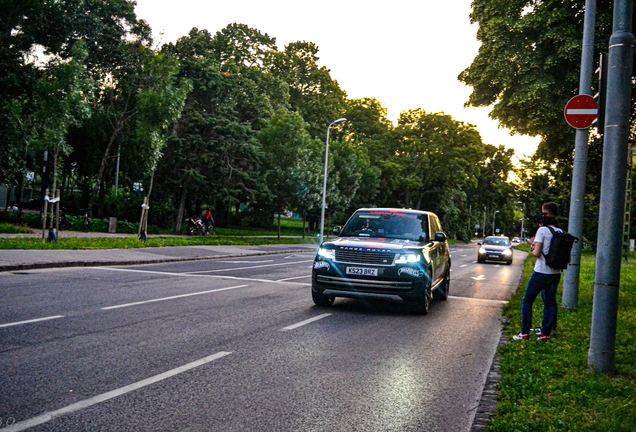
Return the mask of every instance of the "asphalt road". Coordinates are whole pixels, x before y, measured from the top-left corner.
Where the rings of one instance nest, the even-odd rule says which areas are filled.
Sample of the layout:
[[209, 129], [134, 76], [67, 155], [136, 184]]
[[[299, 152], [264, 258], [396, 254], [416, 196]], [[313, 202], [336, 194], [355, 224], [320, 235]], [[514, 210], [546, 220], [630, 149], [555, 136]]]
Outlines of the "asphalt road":
[[446, 302], [433, 302], [428, 316], [411, 315], [401, 305], [339, 298], [331, 308], [314, 307], [310, 294], [311, 254], [276, 255], [214, 261], [198, 261], [140, 266], [71, 268], [0, 273], [0, 419], [6, 430], [61, 431], [469, 431], [500, 336], [501, 307], [518, 286], [524, 253], [517, 252], [512, 266], [476, 263], [477, 246], [451, 246], [452, 259], [451, 296]]

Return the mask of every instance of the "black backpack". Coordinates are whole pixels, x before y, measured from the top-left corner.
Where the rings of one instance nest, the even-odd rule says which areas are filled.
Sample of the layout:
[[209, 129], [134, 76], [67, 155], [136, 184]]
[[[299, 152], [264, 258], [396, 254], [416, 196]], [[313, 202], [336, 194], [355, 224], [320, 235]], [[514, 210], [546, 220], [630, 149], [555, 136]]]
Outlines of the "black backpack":
[[568, 233], [554, 230], [551, 226], [546, 226], [551, 232], [553, 236], [550, 245], [548, 253], [543, 255], [548, 266], [554, 269], [566, 269], [571, 259], [571, 250], [574, 243], [579, 241], [578, 238]]

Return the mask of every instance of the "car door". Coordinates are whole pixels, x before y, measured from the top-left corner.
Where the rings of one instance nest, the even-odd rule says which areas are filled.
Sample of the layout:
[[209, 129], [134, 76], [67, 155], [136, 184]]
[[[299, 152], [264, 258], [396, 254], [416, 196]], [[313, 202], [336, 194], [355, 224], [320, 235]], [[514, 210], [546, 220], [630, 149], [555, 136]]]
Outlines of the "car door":
[[[444, 248], [444, 243], [434, 241], [432, 248], [431, 256], [433, 263], [433, 277], [434, 283], [438, 283], [439, 279], [443, 277], [444, 273], [444, 256], [443, 252]], [[434, 240], [436, 232], [441, 232], [441, 228], [438, 220], [436, 216], [432, 214], [429, 215], [430, 238]]]

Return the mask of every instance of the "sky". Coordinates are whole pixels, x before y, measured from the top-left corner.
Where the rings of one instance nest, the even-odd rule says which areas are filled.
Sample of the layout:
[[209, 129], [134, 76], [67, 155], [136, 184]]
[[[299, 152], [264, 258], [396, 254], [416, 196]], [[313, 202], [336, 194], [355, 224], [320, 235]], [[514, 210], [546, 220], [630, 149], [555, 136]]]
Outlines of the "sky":
[[298, 41], [312, 42], [318, 46], [319, 66], [326, 66], [350, 99], [368, 97], [378, 99], [388, 111], [388, 118], [396, 124], [400, 112], [410, 109], [423, 109], [428, 113], [444, 112], [457, 120], [475, 125], [485, 143], [513, 148], [518, 159], [534, 153], [539, 142], [539, 137], [512, 135], [487, 116], [491, 108], [464, 108], [472, 89], [458, 81], [457, 76], [471, 64], [479, 49], [479, 43], [476, 39], [477, 25], [470, 24], [471, 0], [395, 0], [387, 2], [375, 2], [367, 0], [324, 0], [320, 1], [286, 0], [137, 0], [136, 15], [151, 25], [156, 42], [168, 43], [188, 34], [193, 27], [215, 33], [232, 23], [245, 24], [276, 39], [278, 49], [282, 51], [287, 44]]

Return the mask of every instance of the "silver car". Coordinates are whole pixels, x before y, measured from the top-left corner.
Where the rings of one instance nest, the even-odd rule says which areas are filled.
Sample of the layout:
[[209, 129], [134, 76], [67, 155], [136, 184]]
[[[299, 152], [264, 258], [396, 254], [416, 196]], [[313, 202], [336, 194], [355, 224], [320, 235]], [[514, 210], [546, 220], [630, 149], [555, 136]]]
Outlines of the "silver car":
[[489, 236], [484, 239], [483, 243], [477, 243], [480, 247], [478, 253], [478, 262], [482, 263], [486, 261], [495, 261], [499, 262], [503, 261], [510, 265], [513, 260], [513, 246], [508, 237], [502, 236]]

